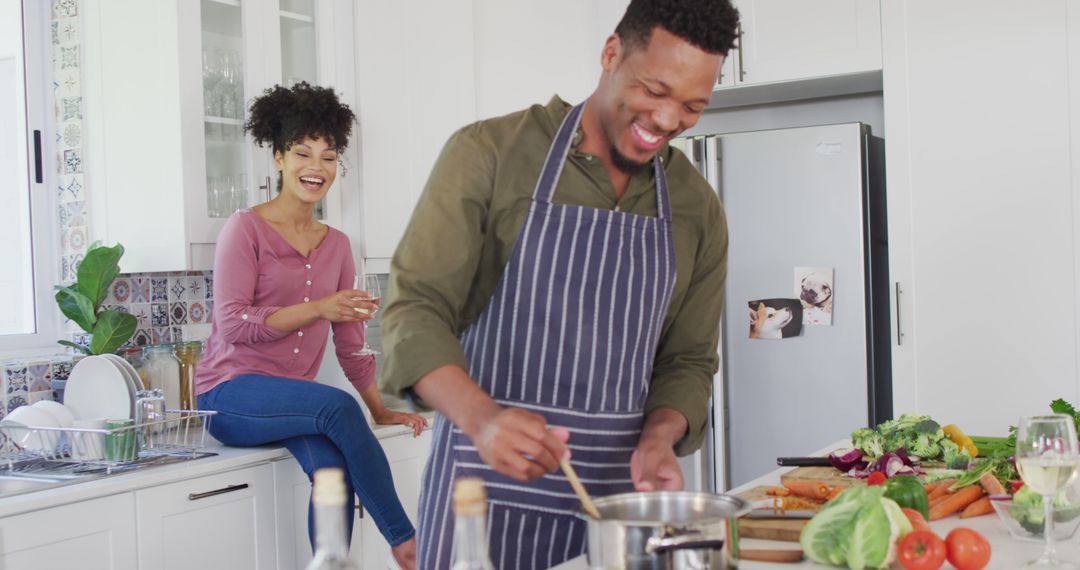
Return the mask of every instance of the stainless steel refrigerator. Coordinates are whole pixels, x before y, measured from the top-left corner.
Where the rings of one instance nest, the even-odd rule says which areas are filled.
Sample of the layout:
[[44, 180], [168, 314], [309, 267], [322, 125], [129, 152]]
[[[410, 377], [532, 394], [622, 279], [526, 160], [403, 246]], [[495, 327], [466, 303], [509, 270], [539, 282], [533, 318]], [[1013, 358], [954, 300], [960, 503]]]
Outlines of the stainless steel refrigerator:
[[[677, 142], [716, 189], [725, 207], [729, 232], [728, 269], [720, 347], [722, 366], [714, 384], [712, 427], [703, 463], [711, 466], [711, 487], [718, 491], [728, 490], [775, 468], [777, 456], [804, 455], [848, 436], [854, 430], [892, 417], [890, 350], [890, 312], [882, 139], [871, 136], [869, 126], [853, 123], [686, 138]], [[751, 338], [751, 300], [800, 298], [796, 268], [831, 268], [831, 325], [804, 325], [799, 335], [775, 339]]]

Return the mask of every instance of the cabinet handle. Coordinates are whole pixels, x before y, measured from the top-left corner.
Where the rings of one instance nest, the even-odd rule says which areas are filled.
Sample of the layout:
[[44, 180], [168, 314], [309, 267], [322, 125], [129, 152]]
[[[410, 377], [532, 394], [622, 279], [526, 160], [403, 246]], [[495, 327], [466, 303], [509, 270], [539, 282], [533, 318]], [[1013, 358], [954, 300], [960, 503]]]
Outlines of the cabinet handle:
[[903, 291], [899, 282], [895, 282], [896, 313], [897, 346], [902, 346], [904, 334], [902, 330], [901, 317], [901, 299]]
[[739, 80], [744, 82], [746, 73], [745, 70], [743, 56], [743, 31], [740, 22], [737, 27], [738, 47]]
[[214, 496], [241, 490], [249, 488], [249, 484], [245, 483], [237, 485], [230, 485], [223, 488], [201, 493], [191, 493], [187, 496], [190, 501], [194, 501]]
[[361, 519], [365, 518], [364, 517], [364, 511], [363, 504], [358, 502], [355, 507], [358, 512], [358, 517]]
[[268, 176], [263, 179], [265, 180], [264, 184], [260, 185], [259, 189], [265, 191], [266, 201], [269, 201], [271, 198], [271, 178]]
[[39, 184], [43, 182], [43, 159], [41, 135], [41, 130], [33, 130], [34, 148], [34, 162], [35, 182]]

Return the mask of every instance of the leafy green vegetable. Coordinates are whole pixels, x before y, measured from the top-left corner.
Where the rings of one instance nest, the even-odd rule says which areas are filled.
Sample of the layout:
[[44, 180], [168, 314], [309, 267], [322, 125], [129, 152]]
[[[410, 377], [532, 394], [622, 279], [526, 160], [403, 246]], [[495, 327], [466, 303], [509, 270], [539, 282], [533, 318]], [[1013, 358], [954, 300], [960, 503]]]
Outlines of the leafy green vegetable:
[[972, 459], [967, 450], [961, 448], [951, 441], [945, 441], [942, 446], [944, 450], [943, 461], [948, 469], [965, 470], [969, 467]]
[[949, 491], [952, 492], [967, 486], [978, 483], [979, 480], [985, 473], [990, 472], [998, 465], [999, 461], [994, 459], [984, 459], [976, 461], [974, 466], [964, 473], [954, 484], [949, 487]]
[[851, 434], [853, 446], [861, 450], [865, 456], [872, 457], [879, 457], [885, 453], [885, 438], [879, 433], [873, 429], [869, 428], [861, 428], [856, 430]]
[[928, 484], [944, 480], [957, 479], [965, 473], [965, 470], [953, 469], [927, 469], [923, 480], [924, 484]]
[[861, 428], [852, 433], [853, 445], [861, 450], [869, 457], [879, 457], [885, 453], [902, 448], [910, 453], [924, 459], [940, 459], [945, 454], [944, 442], [948, 441], [940, 424], [929, 416], [909, 415], [905, 414], [896, 419], [883, 422], [875, 428]]
[[884, 496], [885, 488], [878, 487], [854, 487], [847, 490], [825, 506], [807, 525], [801, 533], [800, 542], [808, 557], [819, 563], [842, 565], [854, 570], [886, 567], [895, 559], [897, 538], [911, 531], [911, 524], [896, 502]]
[[[1043, 497], [1025, 486], [1015, 493], [1009, 513], [1030, 533], [1041, 536], [1044, 532], [1044, 517]], [[1080, 505], [1070, 503], [1064, 490], [1053, 500], [1054, 522], [1066, 522], [1080, 516]]]

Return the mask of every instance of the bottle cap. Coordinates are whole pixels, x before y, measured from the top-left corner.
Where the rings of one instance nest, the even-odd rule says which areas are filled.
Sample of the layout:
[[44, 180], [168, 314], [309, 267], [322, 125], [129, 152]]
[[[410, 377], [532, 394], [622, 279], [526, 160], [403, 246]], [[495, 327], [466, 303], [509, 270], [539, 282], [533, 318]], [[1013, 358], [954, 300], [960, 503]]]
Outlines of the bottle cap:
[[486, 507], [486, 493], [483, 480], [476, 477], [466, 477], [455, 480], [454, 501], [454, 510], [456, 515], [481, 515], [485, 513]]
[[323, 468], [316, 471], [314, 475], [313, 502], [317, 505], [342, 505], [346, 502], [345, 492], [344, 473], [342, 469], [338, 468]]

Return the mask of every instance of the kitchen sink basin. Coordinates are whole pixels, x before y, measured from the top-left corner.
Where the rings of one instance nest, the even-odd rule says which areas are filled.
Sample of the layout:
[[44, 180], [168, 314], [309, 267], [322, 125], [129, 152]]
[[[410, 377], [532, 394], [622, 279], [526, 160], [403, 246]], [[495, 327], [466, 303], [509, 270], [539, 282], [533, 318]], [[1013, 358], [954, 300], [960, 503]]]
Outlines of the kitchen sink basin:
[[44, 477], [32, 475], [0, 475], [0, 497], [4, 497], [42, 490], [65, 485], [78, 481], [80, 478], [64, 477]]
[[71, 462], [54, 462], [39, 460], [20, 461], [6, 464], [0, 461], [0, 499], [7, 497], [90, 481], [126, 472], [217, 455], [215, 453], [197, 452], [186, 452], [181, 454], [166, 454], [144, 457], [133, 462], [114, 465], [75, 463]]

